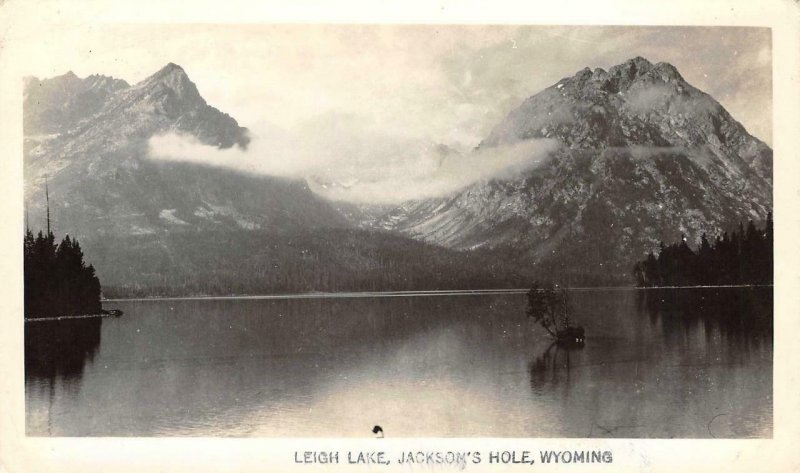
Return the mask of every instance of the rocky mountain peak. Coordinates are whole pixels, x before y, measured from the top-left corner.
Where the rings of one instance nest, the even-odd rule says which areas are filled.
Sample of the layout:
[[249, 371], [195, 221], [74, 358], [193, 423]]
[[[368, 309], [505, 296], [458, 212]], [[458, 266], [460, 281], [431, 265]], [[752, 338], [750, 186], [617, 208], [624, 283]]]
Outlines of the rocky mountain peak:
[[653, 68], [653, 64], [649, 61], [641, 56], [637, 56], [628, 60], [623, 63], [613, 66], [609, 71], [611, 76], [634, 78], [645, 74]]
[[369, 227], [393, 231], [431, 243], [459, 249], [488, 248], [522, 248], [540, 267], [581, 272], [591, 267], [604, 277], [615, 272], [622, 280], [628, 275], [631, 264], [662, 241], [675, 239], [682, 233], [695, 243], [703, 232], [712, 232], [745, 218], [764, 219], [772, 204], [772, 149], [751, 135], [711, 96], [688, 84], [672, 64], [636, 57], [607, 69], [586, 67], [524, 100], [496, 125], [479, 147], [492, 159], [492, 148], [525, 140], [552, 139], [562, 145], [536, 168], [512, 177], [475, 184], [451, 196], [404, 204], [366, 222]]
[[659, 62], [654, 66], [652, 70], [658, 73], [662, 79], [672, 81], [685, 81], [679, 72], [676, 67], [669, 63], [665, 62]]
[[660, 62], [655, 65], [643, 57], [635, 57], [612, 67], [607, 71], [601, 68], [591, 69], [587, 67], [578, 72], [574, 76], [564, 79], [554, 86], [559, 89], [566, 86], [568, 90], [576, 90], [582, 95], [593, 95], [599, 92], [615, 94], [629, 90], [636, 85], [645, 86], [659, 83], [666, 84], [685, 84], [684, 79], [673, 65], [665, 62]]
[[625, 62], [610, 69], [607, 77], [601, 86], [605, 90], [612, 93], [623, 91], [630, 89], [633, 84], [638, 83], [650, 84], [657, 83], [673, 83], [684, 82], [683, 78], [674, 66], [665, 62], [660, 62], [654, 65], [647, 60], [641, 57], [636, 57]]
[[[127, 251], [121, 239], [139, 238], [144, 247], [129, 247], [139, 261], [143, 254], [164, 249], [165, 235], [183, 233], [189, 246], [205, 240], [207, 230], [225, 232], [343, 226], [342, 217], [325, 202], [312, 194], [305, 183], [294, 180], [254, 176], [211, 167], [152, 159], [150, 141], [154, 136], [171, 133], [187, 137], [209, 146], [224, 148], [235, 146], [245, 147], [249, 140], [247, 131], [230, 116], [207, 104], [182, 68], [172, 62], [151, 76], [131, 87], [126, 82], [103, 75], [93, 75], [81, 80], [68, 76], [40, 81], [27, 81], [24, 106], [25, 128], [24, 156], [25, 196], [32, 222], [42, 222], [45, 211], [44, 183], [47, 178], [53, 220], [58, 231], [79, 238], [87, 255], [94, 262], [101, 277], [116, 267], [137, 267], [117, 250]], [[80, 86], [68, 89], [47, 86], [61, 81], [74, 82]]]
[[32, 176], [51, 175], [55, 184], [57, 171], [68, 168], [83, 169], [88, 166], [96, 173], [110, 172], [122, 166], [133, 168], [140, 166], [146, 155], [148, 139], [158, 134], [170, 132], [192, 136], [202, 143], [223, 148], [237, 145], [245, 148], [249, 140], [247, 129], [239, 126], [233, 118], [208, 105], [200, 95], [197, 88], [180, 66], [170, 63], [151, 76], [131, 87], [124, 81], [101, 75], [93, 75], [83, 79], [75, 78], [77, 86], [66, 89], [52, 85], [56, 81], [73, 81], [67, 76], [35, 82], [27, 82], [24, 106], [24, 126], [26, 138], [26, 167]]
[[24, 93], [23, 122], [26, 135], [57, 133], [63, 132], [76, 126], [80, 120], [99, 111], [107, 99], [119, 91], [131, 87], [125, 81], [106, 76], [91, 75], [84, 79], [80, 78], [71, 71], [62, 75], [44, 79], [33, 77], [26, 78], [24, 84]]
[[170, 62], [149, 77], [146, 81], [162, 81], [166, 80], [168, 81], [172, 80], [179, 81], [189, 81], [188, 76], [183, 68], [175, 63]]
[[178, 102], [185, 106], [204, 106], [207, 104], [200, 94], [196, 86], [190, 79], [182, 67], [174, 63], [170, 62], [158, 71], [135, 86], [140, 97], [142, 93], [160, 101]]
[[[743, 127], [713, 98], [687, 83], [675, 67], [667, 62], [652, 63], [643, 57], [635, 57], [606, 70], [585, 68], [527, 99], [492, 130], [479, 147], [490, 147], [525, 139], [554, 138], [571, 148], [593, 149], [598, 148], [634, 146], [663, 147], [689, 147], [708, 146], [719, 154], [743, 159], [748, 162], [767, 152], [764, 144], [749, 135]], [[769, 170], [765, 168], [758, 172], [766, 177]]]
[[113, 92], [114, 91], [125, 89], [131, 87], [126, 81], [108, 76], [96, 74], [94, 74], [87, 77], [84, 81], [88, 89], [105, 89]]
[[42, 79], [35, 77], [29, 77], [26, 81], [26, 88], [35, 86], [47, 93], [59, 93], [74, 94], [81, 86], [83, 82], [80, 78], [75, 75], [72, 71], [68, 71], [67, 73], [50, 78]]

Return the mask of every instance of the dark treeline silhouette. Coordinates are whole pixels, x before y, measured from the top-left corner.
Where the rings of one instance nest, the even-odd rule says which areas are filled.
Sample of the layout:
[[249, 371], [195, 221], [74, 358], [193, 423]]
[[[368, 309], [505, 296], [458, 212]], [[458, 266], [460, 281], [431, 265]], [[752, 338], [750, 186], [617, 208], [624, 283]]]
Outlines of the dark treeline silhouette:
[[689, 246], [684, 236], [679, 243], [667, 246], [661, 243], [658, 258], [651, 251], [645, 260], [637, 262], [633, 269], [633, 273], [639, 287], [665, 287], [707, 285], [742, 285], [747, 284], [768, 285], [773, 283], [773, 224], [771, 212], [763, 228], [757, 227], [751, 220], [746, 228], [740, 223], [739, 228], [731, 233], [725, 232], [711, 244], [704, 232], [698, 248], [695, 252]]
[[96, 314], [101, 312], [101, 287], [92, 265], [86, 266], [79, 243], [67, 236], [57, 245], [53, 233], [49, 232], [45, 235], [40, 231], [35, 237], [29, 229], [24, 238], [24, 313], [26, 318], [36, 318], [88, 314]]

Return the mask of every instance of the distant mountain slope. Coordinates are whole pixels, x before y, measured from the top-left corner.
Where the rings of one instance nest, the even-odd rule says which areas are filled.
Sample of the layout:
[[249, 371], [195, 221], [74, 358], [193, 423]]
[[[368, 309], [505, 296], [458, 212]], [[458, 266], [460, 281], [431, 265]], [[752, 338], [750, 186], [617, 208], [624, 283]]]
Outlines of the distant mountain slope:
[[[711, 97], [688, 84], [672, 65], [636, 58], [605, 71], [584, 69], [526, 100], [493, 129], [480, 145], [482, 156], [492, 160], [492, 150], [524, 140], [555, 139], [561, 146], [536, 168], [514, 177], [479, 182], [446, 197], [381, 206], [330, 203], [311, 192], [305, 181], [255, 176], [192, 164], [148, 160], [147, 141], [156, 134], [176, 131], [218, 148], [249, 145], [248, 132], [231, 117], [208, 105], [180, 66], [171, 64], [136, 85], [98, 75], [79, 80], [73, 73], [47, 80], [27, 79], [25, 91], [25, 196], [32, 228], [44, 227], [44, 178], [47, 174], [55, 231], [78, 238], [103, 283], [121, 288], [122, 293], [232, 291], [325, 290], [348, 287], [409, 288], [508, 286], [539, 276], [595, 283], [626, 282], [633, 263], [662, 240], [673, 241], [682, 232], [695, 242], [702, 232], [726, 227], [742, 218], [763, 219], [772, 206], [772, 149], [752, 136]], [[442, 159], [460, 159], [455, 152]]]
[[504, 264], [489, 251], [464, 254], [397, 235], [352, 229], [336, 208], [310, 191], [305, 181], [250, 175], [214, 167], [147, 159], [147, 141], [156, 134], [171, 131], [191, 135], [204, 144], [222, 147], [248, 146], [247, 130], [230, 117], [207, 104], [181, 67], [171, 64], [136, 85], [98, 75], [80, 79], [71, 73], [47, 80], [27, 79], [25, 93], [25, 190], [31, 228], [44, 228], [44, 179], [47, 174], [54, 230], [60, 235], [67, 233], [79, 240], [89, 262], [95, 266], [106, 296], [216, 294], [356, 290], [506, 287], [524, 284], [523, 269]]
[[666, 63], [652, 64], [639, 56], [607, 71], [584, 69], [524, 101], [493, 129], [480, 146], [486, 152], [499, 145], [540, 138], [557, 139], [562, 145], [543, 165], [514, 179], [479, 182], [450, 197], [406, 203], [388, 211], [380, 209], [361, 219], [361, 226], [397, 232], [454, 249], [514, 247], [524, 249], [533, 263], [573, 273], [586, 272], [621, 277], [635, 260], [663, 240], [673, 240], [682, 232], [695, 242], [703, 231], [713, 231], [745, 218], [764, 219], [772, 206], [772, 149], [750, 134], [713, 98], [688, 84], [674, 67]]
[[131, 87], [125, 81], [99, 75], [93, 75], [81, 80], [71, 71], [64, 75], [51, 79], [39, 80], [32, 77], [26, 78], [24, 91], [23, 125], [27, 134], [36, 133], [46, 134], [66, 132], [81, 120], [92, 116], [100, 110], [108, 99], [116, 92]]
[[44, 199], [44, 176], [48, 175], [54, 220], [60, 231], [82, 236], [115, 236], [181, 231], [221, 227], [248, 229], [275, 227], [341, 226], [346, 223], [327, 203], [310, 192], [305, 182], [265, 177], [254, 177], [202, 166], [146, 160], [147, 140], [155, 134], [172, 131], [191, 135], [203, 143], [220, 147], [245, 146], [250, 142], [246, 131], [233, 118], [208, 105], [183, 70], [178, 65], [170, 64], [134, 87], [110, 78], [91, 76], [82, 80], [71, 74], [43, 81], [28, 79], [24, 104], [26, 120], [25, 175], [26, 199], [33, 222], [42, 222]]
[[491, 288], [524, 288], [531, 280], [531, 268], [491, 251], [459, 252], [396, 235], [353, 229], [329, 229], [325, 231], [228, 231], [215, 229], [204, 232], [200, 240], [188, 233], [171, 233], [161, 237], [154, 235], [138, 235], [102, 242], [94, 250], [95, 261], [104, 269], [104, 296], [113, 297], [224, 294], [251, 294], [359, 291]]
[[[185, 233], [184, 245], [203, 245], [204, 233], [211, 230], [235, 232], [337, 228], [349, 225], [328, 203], [311, 192], [304, 181], [247, 175], [222, 169], [190, 164], [156, 161], [147, 158], [147, 141], [154, 135], [166, 132], [189, 134], [204, 144], [222, 147], [248, 146], [248, 132], [232, 118], [207, 104], [181, 67], [170, 64], [133, 87], [122, 81], [100, 76], [79, 79], [72, 73], [46, 80], [27, 78], [24, 98], [25, 132], [24, 166], [26, 202], [31, 228], [44, 228], [44, 182], [47, 175], [54, 228], [58, 234], [68, 233], [81, 241], [88, 261], [95, 263], [102, 282], [118, 270], [108, 265], [160, 264], [156, 261], [126, 261], [115, 256], [115, 252], [138, 258], [120, 247], [134, 235], [147, 236], [151, 250], [164, 247], [172, 234]], [[224, 256], [243, 263], [249, 255], [232, 251]], [[190, 265], [175, 270], [187, 272]]]

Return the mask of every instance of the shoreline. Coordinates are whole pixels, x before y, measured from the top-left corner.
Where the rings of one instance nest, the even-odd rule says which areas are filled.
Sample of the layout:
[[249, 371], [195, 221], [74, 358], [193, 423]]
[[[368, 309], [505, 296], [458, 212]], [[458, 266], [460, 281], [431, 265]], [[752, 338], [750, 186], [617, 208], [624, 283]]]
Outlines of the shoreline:
[[58, 321], [65, 320], [82, 319], [97, 318], [112, 317], [112, 314], [102, 313], [96, 314], [87, 314], [67, 316], [43, 317], [33, 317], [24, 319], [25, 322], [37, 322]]
[[[451, 296], [509, 294], [526, 294], [530, 288], [509, 288], [507, 289], [471, 289], [403, 291], [322, 292], [294, 293], [286, 294], [222, 295], [163, 296], [152, 296], [125, 298], [112, 298], [102, 299], [101, 303], [110, 302], [143, 301], [196, 300], [226, 300], [231, 299], [258, 300], [349, 298], [373, 298]], [[682, 289], [771, 288], [775, 285], [708, 285], [704, 286], [677, 286], [655, 287], [617, 286], [578, 287], [567, 288], [568, 291], [580, 292], [601, 291], [625, 291], [648, 290]]]

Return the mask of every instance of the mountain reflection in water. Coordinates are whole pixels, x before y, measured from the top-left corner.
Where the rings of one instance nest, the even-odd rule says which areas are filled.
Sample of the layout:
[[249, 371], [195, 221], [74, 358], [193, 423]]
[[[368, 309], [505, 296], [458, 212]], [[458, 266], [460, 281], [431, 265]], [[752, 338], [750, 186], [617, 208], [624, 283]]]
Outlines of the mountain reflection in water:
[[122, 318], [26, 323], [26, 410], [28, 435], [77, 436], [372, 436], [373, 425], [380, 425], [394, 436], [631, 437], [770, 437], [772, 432], [772, 289], [687, 290], [570, 292], [571, 318], [586, 328], [586, 346], [579, 349], [562, 349], [524, 315], [525, 295], [492, 295], [341, 299], [262, 300], [164, 300], [115, 302], [127, 314]]

